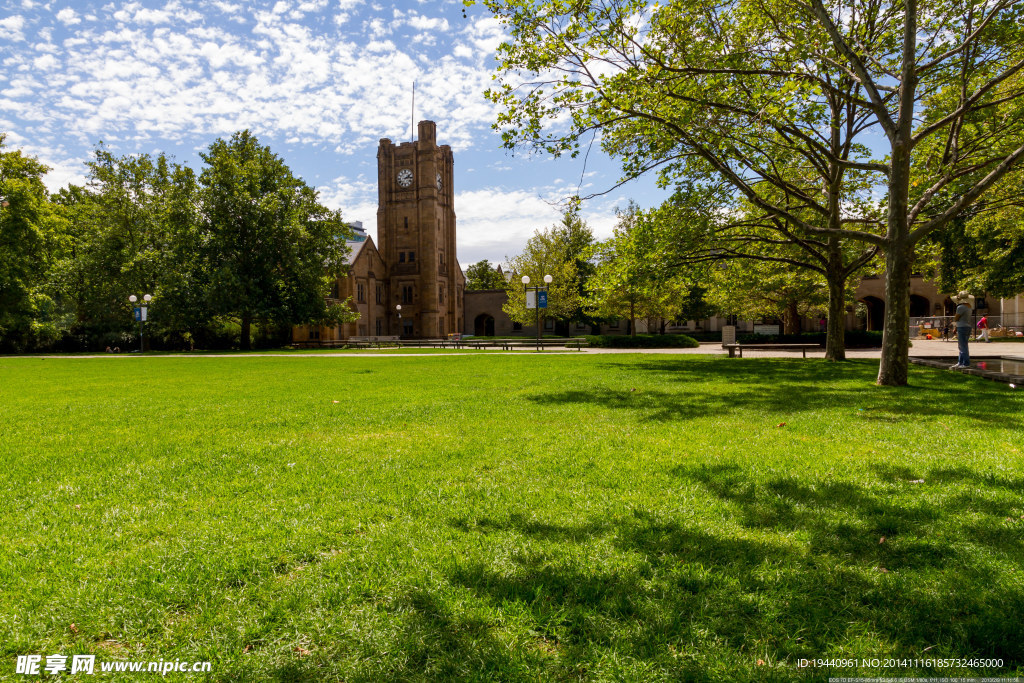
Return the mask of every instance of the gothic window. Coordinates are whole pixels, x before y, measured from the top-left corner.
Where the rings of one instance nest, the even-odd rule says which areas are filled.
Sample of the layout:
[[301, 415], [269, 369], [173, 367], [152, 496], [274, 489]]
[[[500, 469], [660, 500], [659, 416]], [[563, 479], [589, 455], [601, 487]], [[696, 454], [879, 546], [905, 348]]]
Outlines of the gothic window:
[[357, 301], [361, 303], [365, 302], [365, 288], [363, 283], [357, 283]]
[[379, 304], [383, 303], [383, 290], [381, 285], [376, 285], [376, 303]]
[[409, 304], [413, 303], [413, 285], [403, 285], [401, 291], [401, 297], [402, 303]]
[[381, 336], [383, 334], [382, 329], [382, 320], [378, 318], [376, 321], [376, 334], [377, 336]]
[[335, 299], [339, 298], [339, 289], [338, 280], [333, 281], [331, 286], [330, 297]]
[[399, 252], [399, 263], [404, 263], [406, 260], [406, 253], [404, 252]]
[[407, 229], [408, 229], [409, 225], [408, 224], [408, 217], [404, 217], [404, 228]]
[[412, 263], [415, 259], [415, 253], [411, 251], [409, 252], [408, 253], [408, 262]]

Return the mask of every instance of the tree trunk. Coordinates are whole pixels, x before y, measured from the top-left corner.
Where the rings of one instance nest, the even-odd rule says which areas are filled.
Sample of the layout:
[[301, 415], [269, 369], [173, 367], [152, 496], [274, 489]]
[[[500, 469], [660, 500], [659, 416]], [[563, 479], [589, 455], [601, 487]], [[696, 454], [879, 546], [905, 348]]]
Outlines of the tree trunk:
[[250, 350], [251, 346], [251, 326], [252, 318], [248, 315], [242, 315], [241, 320], [240, 349], [243, 350]]
[[840, 273], [830, 271], [827, 275], [829, 295], [826, 336], [825, 359], [832, 361], [846, 361], [845, 348], [845, 290], [846, 278]]
[[885, 312], [881, 358], [877, 384], [887, 386], [906, 386], [908, 378], [909, 354], [909, 295], [912, 264], [912, 247], [902, 246], [898, 248], [891, 248], [886, 254]]
[[783, 318], [783, 333], [787, 335], [794, 335], [799, 334], [799, 318], [798, 301], [792, 300], [787, 303]]
[[630, 335], [635, 338], [636, 331], [636, 327], [635, 320], [636, 320], [635, 313], [635, 302], [631, 301], [630, 304], [630, 320], [631, 324], [630, 329]]

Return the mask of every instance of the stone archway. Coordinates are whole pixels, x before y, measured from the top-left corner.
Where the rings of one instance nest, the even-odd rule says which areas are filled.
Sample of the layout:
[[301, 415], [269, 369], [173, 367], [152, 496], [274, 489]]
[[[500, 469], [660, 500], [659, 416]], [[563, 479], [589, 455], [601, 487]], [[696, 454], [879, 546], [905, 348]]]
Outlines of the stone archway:
[[874, 296], [866, 296], [861, 301], [867, 306], [866, 325], [866, 330], [871, 331], [881, 331], [884, 327], [885, 303], [882, 299]]
[[911, 294], [910, 297], [909, 314], [911, 318], [915, 318], [928, 317], [932, 315], [929, 299], [923, 296], [915, 294]]
[[474, 323], [474, 335], [491, 337], [495, 336], [495, 320], [493, 316], [486, 313], [482, 313], [475, 318]]

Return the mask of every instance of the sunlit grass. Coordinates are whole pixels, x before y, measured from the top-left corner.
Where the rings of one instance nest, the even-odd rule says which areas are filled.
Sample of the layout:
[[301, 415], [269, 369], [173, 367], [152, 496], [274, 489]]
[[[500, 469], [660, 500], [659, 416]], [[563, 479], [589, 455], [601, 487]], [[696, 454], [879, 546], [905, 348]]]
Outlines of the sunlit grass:
[[[317, 358], [180, 358], [108, 359], [0, 358], [0, 549], [0, 679], [13, 674], [16, 654], [93, 653], [104, 659], [210, 659], [215, 680], [598, 679], [824, 680], [830, 675], [1021, 675], [1024, 663], [1024, 463], [1020, 396], [1002, 384], [914, 367], [910, 389], [875, 388], [873, 363], [626, 355], [497, 356], [478, 352], [473, 357]], [[1003, 667], [799, 669], [801, 658], [997, 658]]]

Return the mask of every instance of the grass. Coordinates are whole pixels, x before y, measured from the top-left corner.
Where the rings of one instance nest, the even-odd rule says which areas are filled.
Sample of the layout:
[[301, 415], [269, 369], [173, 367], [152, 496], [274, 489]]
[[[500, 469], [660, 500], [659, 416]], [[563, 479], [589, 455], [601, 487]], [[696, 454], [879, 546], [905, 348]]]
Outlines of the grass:
[[[913, 367], [909, 389], [875, 388], [875, 363], [630, 355], [477, 356], [349, 359], [343, 363], [270, 357], [109, 359], [0, 358], [0, 651], [0, 679], [12, 677], [16, 654], [94, 653], [101, 660], [212, 660], [211, 680], [825, 680], [831, 675], [1024, 675], [1024, 490], [1021, 396], [1003, 384]], [[1001, 658], [1001, 666], [800, 667], [801, 659]]]

